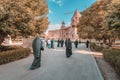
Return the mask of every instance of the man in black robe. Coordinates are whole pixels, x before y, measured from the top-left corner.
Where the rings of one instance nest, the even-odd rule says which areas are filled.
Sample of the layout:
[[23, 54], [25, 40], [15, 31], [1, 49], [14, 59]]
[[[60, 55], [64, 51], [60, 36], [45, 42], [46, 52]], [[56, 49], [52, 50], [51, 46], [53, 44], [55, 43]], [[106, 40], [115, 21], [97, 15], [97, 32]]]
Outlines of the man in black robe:
[[66, 49], [66, 56], [67, 58], [71, 56], [72, 54], [72, 44], [70, 39], [66, 39], [65, 43]]
[[78, 40], [75, 40], [74, 45], [75, 43], [75, 48], [79, 47], [78, 46]]
[[90, 47], [89, 46], [89, 41], [87, 39], [86, 44], [86, 48]]
[[33, 50], [34, 60], [31, 66], [30, 70], [33, 70], [40, 67], [41, 65], [41, 50], [44, 50], [42, 43], [42, 40], [37, 36], [33, 41], [32, 46]]

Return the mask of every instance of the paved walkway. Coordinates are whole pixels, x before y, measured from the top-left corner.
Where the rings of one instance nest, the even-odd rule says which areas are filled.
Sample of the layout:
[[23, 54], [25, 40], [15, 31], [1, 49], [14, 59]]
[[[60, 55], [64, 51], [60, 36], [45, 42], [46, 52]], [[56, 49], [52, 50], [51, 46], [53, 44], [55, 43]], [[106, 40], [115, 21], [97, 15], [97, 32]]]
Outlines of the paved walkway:
[[42, 57], [41, 68], [34, 70], [29, 70], [29, 66], [30, 67], [33, 60], [33, 56], [31, 55], [27, 58], [10, 63], [3, 65], [0, 66], [0, 80], [103, 80], [103, 79], [93, 56], [90, 54], [90, 50], [85, 48], [85, 46], [84, 44], [80, 44], [78, 49], [75, 49], [73, 46], [73, 54], [70, 58], [66, 58], [65, 54], [65, 50], [64, 48], [48, 49], [46, 48], [44, 52], [42, 52]]

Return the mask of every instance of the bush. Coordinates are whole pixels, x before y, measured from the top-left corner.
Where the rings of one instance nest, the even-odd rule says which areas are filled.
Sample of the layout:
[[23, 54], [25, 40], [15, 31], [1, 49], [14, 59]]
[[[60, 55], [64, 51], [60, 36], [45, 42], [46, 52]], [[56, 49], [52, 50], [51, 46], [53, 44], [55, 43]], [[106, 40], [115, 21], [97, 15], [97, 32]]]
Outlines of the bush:
[[19, 47], [20, 48], [14, 47], [14, 50], [13, 47], [10, 48], [13, 50], [11, 50], [0, 52], [0, 65], [3, 64], [17, 60], [27, 57], [30, 53], [30, 49]]
[[111, 48], [112, 49], [107, 49], [103, 50], [103, 53], [105, 54], [103, 54], [106, 61], [107, 61], [112, 65], [110, 66], [114, 66], [113, 67], [119, 75], [120, 77], [120, 50], [119, 49], [115, 49]]
[[90, 46], [90, 47], [92, 50], [102, 52], [102, 51], [104, 48], [104, 47], [96, 45], [95, 43], [91, 43]]
[[106, 61], [107, 61], [112, 65], [110, 66], [114, 66], [113, 67], [120, 77], [120, 49], [118, 48], [116, 48], [112, 47], [114, 48], [109, 48], [96, 45], [95, 43], [91, 43], [90, 46], [91, 49], [96, 51], [103, 52], [103, 55]]
[[23, 48], [20, 46], [0, 46], [0, 52], [11, 50], [19, 48]]

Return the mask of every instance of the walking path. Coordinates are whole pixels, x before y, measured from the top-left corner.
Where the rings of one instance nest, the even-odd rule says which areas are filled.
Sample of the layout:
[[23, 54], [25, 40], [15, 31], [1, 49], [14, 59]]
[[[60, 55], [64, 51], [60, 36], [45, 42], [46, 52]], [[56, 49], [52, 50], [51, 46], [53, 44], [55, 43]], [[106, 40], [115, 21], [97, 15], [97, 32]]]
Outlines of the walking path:
[[29, 70], [29, 66], [30, 67], [33, 60], [33, 55], [31, 55], [27, 58], [13, 62], [3, 65], [0, 66], [0, 80], [103, 80], [103, 77], [102, 77], [95, 60], [93, 56], [90, 54], [90, 50], [85, 48], [85, 46], [84, 44], [80, 44], [78, 49], [75, 49], [73, 46], [73, 54], [70, 58], [66, 58], [65, 53], [65, 48], [61, 48], [49, 49], [45, 48], [45, 51], [42, 52], [42, 56], [41, 67], [35, 70]]

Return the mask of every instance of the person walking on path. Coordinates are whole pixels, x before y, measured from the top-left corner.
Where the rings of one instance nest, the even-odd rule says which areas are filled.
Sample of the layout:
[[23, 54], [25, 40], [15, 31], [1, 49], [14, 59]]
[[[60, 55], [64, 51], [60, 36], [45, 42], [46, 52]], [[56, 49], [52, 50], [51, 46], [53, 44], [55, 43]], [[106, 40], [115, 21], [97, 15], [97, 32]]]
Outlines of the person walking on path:
[[51, 48], [55, 49], [54, 48], [54, 42], [55, 42], [53, 38], [51, 41]]
[[70, 39], [66, 39], [65, 43], [66, 49], [66, 57], [69, 58], [72, 54], [72, 44]]
[[76, 39], [74, 43], [76, 49], [78, 46], [78, 40]]
[[61, 46], [62, 48], [64, 44], [64, 40], [62, 39], [61, 39]]
[[51, 43], [50, 39], [48, 39], [47, 42], [48, 44], [47, 46], [50, 50]]
[[48, 40], [46, 40], [46, 47], [48, 47]]
[[60, 45], [60, 39], [58, 39], [57, 43], [57, 47], [61, 46]]
[[38, 36], [38, 34], [35, 39], [33, 41], [32, 45], [34, 58], [33, 62], [30, 68], [30, 70], [33, 70], [40, 67], [41, 65], [41, 50], [44, 50], [42, 43], [42, 41]]
[[86, 44], [86, 48], [90, 47], [89, 46], [89, 41], [87, 39]]

